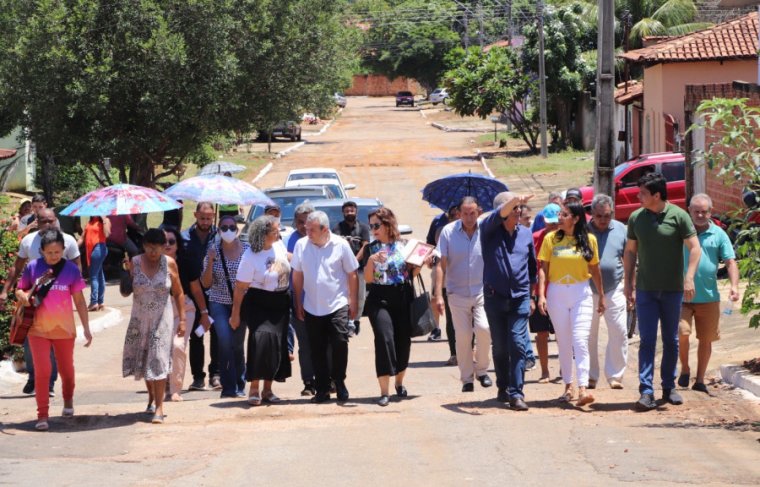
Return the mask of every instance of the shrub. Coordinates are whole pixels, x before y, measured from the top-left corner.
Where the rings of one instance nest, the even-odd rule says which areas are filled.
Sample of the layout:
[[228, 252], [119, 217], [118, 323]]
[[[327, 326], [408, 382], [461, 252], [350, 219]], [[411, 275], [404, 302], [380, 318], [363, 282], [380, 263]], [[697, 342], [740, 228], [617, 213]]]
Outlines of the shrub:
[[[0, 216], [0, 280], [4, 286], [9, 271], [14, 264], [19, 244], [18, 238], [15, 232], [7, 230], [10, 223], [10, 216], [4, 211]], [[20, 358], [23, 352], [21, 348], [12, 345], [8, 342], [11, 319], [15, 303], [15, 298], [11, 294], [4, 306], [0, 306], [0, 359], [9, 358]], [[0, 203], [0, 207], [15, 209], [15, 205], [10, 204], [9, 199], [3, 194]]]

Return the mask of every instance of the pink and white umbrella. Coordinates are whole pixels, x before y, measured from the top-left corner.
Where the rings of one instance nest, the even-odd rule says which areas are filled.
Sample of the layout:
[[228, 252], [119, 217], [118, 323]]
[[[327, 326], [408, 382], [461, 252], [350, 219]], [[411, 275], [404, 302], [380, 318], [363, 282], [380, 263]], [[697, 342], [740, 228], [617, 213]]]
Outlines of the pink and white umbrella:
[[189, 200], [200, 202], [208, 202], [220, 204], [255, 205], [264, 205], [273, 204], [272, 200], [264, 193], [254, 186], [241, 180], [221, 175], [204, 175], [190, 178], [179, 182], [165, 190], [164, 194], [176, 199]]
[[181, 208], [182, 204], [164, 194], [153, 189], [140, 186], [125, 184], [118, 184], [90, 192], [79, 198], [61, 211], [62, 215], [75, 217], [82, 216], [130, 215], [144, 213], [161, 212]]

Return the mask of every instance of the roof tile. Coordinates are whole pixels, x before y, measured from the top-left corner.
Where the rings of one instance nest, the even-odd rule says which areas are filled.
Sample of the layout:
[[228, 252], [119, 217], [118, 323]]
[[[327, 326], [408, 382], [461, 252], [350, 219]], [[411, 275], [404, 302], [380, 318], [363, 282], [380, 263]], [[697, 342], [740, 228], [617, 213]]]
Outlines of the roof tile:
[[757, 58], [758, 44], [758, 15], [756, 11], [752, 13], [718, 25], [683, 36], [675, 37], [653, 45], [621, 54], [617, 56], [635, 62], [655, 63], [753, 58]]

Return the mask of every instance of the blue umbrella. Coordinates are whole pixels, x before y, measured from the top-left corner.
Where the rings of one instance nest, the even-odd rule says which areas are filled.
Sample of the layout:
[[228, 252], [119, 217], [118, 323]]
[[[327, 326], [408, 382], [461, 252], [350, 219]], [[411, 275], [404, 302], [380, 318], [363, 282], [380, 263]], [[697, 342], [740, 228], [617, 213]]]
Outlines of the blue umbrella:
[[469, 173], [462, 173], [444, 177], [427, 184], [422, 191], [422, 199], [444, 211], [460, 203], [462, 198], [466, 196], [474, 196], [484, 211], [489, 211], [493, 209], [493, 198], [501, 192], [508, 191], [507, 186], [500, 181], [485, 175]]
[[200, 175], [204, 175], [223, 174], [228, 173], [233, 174], [245, 171], [245, 167], [240, 165], [225, 161], [215, 161], [204, 166], [198, 174]]

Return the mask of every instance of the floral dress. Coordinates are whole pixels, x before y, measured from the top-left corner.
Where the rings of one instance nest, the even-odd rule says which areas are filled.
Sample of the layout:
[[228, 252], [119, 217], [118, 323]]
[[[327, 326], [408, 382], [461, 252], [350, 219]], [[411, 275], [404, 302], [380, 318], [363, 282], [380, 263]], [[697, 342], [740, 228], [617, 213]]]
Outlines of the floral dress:
[[172, 342], [174, 331], [174, 314], [171, 297], [171, 280], [166, 257], [162, 255], [157, 273], [151, 279], [142, 270], [142, 257], [135, 258], [133, 272], [133, 289], [134, 295], [131, 316], [126, 334], [123, 355], [123, 377], [134, 375], [136, 380], [161, 380], [167, 378], [171, 370]]

